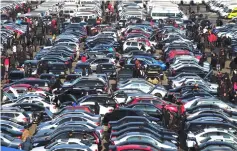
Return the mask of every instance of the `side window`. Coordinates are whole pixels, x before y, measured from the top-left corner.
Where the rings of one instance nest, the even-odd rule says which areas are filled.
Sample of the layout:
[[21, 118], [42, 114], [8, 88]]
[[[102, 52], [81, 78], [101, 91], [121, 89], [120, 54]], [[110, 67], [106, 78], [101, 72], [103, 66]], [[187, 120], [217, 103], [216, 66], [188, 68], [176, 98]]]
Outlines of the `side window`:
[[68, 121], [71, 121], [71, 119], [67, 118], [65, 119], [64, 119], [58, 122], [58, 125], [60, 125]]
[[108, 63], [110, 61], [107, 59], [101, 59], [100, 63]]
[[143, 103], [151, 103], [153, 101], [149, 100], [141, 100], [138, 102]]
[[37, 101], [32, 101], [33, 104], [37, 104], [38, 105], [43, 106], [45, 105], [41, 102]]
[[156, 112], [157, 109], [153, 106], [149, 105], [146, 105], [146, 110], [148, 111], [152, 111]]
[[143, 110], [144, 112], [145, 108], [144, 105], [137, 105], [133, 107], [134, 109]]
[[95, 64], [101, 63], [101, 59], [98, 59], [96, 60], [92, 63], [97, 63]]
[[160, 101], [156, 100], [152, 100], [152, 104], [159, 105], [157, 104], [162, 104]]
[[14, 118], [16, 116], [12, 113], [3, 113], [0, 115], [9, 117]]
[[131, 43], [132, 42], [127, 42], [126, 45], [130, 45]]
[[139, 88], [140, 85], [138, 84], [131, 84], [131, 87], [134, 88]]

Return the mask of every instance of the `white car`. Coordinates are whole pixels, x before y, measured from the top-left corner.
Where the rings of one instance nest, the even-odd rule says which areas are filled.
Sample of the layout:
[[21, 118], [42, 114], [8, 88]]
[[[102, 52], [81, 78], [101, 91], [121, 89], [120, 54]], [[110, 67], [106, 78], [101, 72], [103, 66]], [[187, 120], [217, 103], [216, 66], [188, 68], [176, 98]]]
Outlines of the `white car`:
[[[89, 59], [88, 58], [87, 63], [90, 63], [91, 69], [92, 71], [96, 71], [97, 65], [101, 63], [113, 63], [114, 65], [114, 61], [110, 58], [98, 58], [94, 59]], [[81, 61], [76, 62], [79, 63], [81, 63]]]
[[182, 86], [182, 84], [191, 83], [189, 82], [198, 83], [204, 83], [202, 84], [207, 85], [211, 88], [216, 89], [219, 87], [217, 86], [219, 85], [215, 84], [205, 81], [201, 78], [196, 77], [192, 77], [188, 78], [189, 77], [185, 78], [187, 77], [177, 80], [172, 80], [172, 85], [171, 83], [172, 88], [174, 88]]
[[[99, 108], [100, 111], [99, 112], [100, 115], [105, 115], [105, 114], [113, 111], [114, 109], [114, 107], [108, 106], [104, 106], [100, 104], [99, 105], [100, 110]], [[95, 106], [96, 103], [94, 102], [83, 102], [85, 103], [80, 103], [77, 105], [84, 106]]]
[[123, 50], [125, 50], [129, 47], [137, 47], [140, 51], [141, 49], [141, 47], [137, 41], [125, 41], [123, 45]]
[[[53, 142], [46, 146], [37, 147], [32, 149], [31, 151], [47, 151], [52, 147], [62, 144], [77, 144], [83, 146], [84, 146], [86, 145], [82, 142], [85, 140], [82, 140], [78, 138], [79, 139], [75, 138], [71, 138], [67, 139], [59, 139]], [[98, 151], [98, 145], [93, 143], [89, 145], [87, 145], [91, 150], [92, 151]]]
[[167, 94], [167, 90], [163, 87], [165, 86], [159, 85], [154, 85], [150, 83], [143, 79], [144, 80], [140, 79], [139, 80], [135, 78], [136, 79], [131, 79], [127, 81], [126, 81], [123, 83], [118, 84], [118, 89], [127, 89], [129, 88], [138, 89], [146, 93], [152, 94], [157, 96], [161, 98], [162, 98]]
[[208, 104], [212, 105], [211, 104], [219, 106], [220, 108], [226, 110], [230, 111], [237, 112], [237, 108], [232, 107], [226, 103], [216, 98], [210, 98], [208, 99], [203, 99], [195, 100], [188, 102], [184, 105], [185, 109], [188, 109], [194, 107], [192, 106], [196, 106], [204, 104]]
[[[199, 63], [199, 60], [193, 56], [188, 55], [184, 55], [182, 56], [176, 56], [174, 59], [172, 64], [171, 65], [171, 66], [175, 65], [179, 63], [187, 63], [185, 62], [189, 63], [190, 61], [193, 62]], [[204, 62], [204, 67], [210, 68], [210, 63], [206, 62]]]
[[61, 124], [65, 122], [76, 121], [85, 121], [90, 123], [96, 126], [97, 126], [101, 123], [98, 121], [93, 121], [91, 120], [87, 117], [80, 115], [82, 116], [74, 115], [68, 115], [70, 116], [66, 116], [59, 118], [55, 121], [51, 120], [51, 121], [41, 123], [38, 127], [38, 129], [37, 127], [38, 131], [42, 130], [55, 128]]
[[[188, 132], [187, 136], [187, 140], [186, 141], [187, 147], [194, 147], [195, 145], [200, 145], [202, 141], [209, 137], [213, 137], [210, 139], [219, 139], [217, 138], [221, 139], [228, 138], [228, 140], [237, 139], [236, 135], [232, 134], [236, 131], [235, 130], [231, 130], [216, 128], [207, 128], [205, 129], [201, 132], [197, 134], [197, 133]], [[197, 141], [197, 144], [196, 143]]]
[[[115, 146], [116, 145], [120, 143], [125, 142], [129, 140], [144, 140], [154, 143], [158, 144], [156, 145], [158, 146], [165, 149], [170, 149], [177, 150], [177, 147], [172, 143], [168, 141], [163, 141], [161, 142], [152, 135], [147, 133], [146, 135], [144, 134], [140, 134], [136, 132], [129, 132], [131, 133], [126, 133], [126, 135], [121, 135], [124, 137], [112, 138], [112, 141]], [[178, 142], [173, 142], [176, 143]]]
[[52, 113], [54, 113], [58, 112], [58, 109], [55, 104], [52, 104], [46, 101], [42, 98], [41, 99], [39, 95], [38, 97], [32, 98], [26, 98], [20, 99], [15, 102], [2, 105], [2, 107], [9, 107], [18, 103], [30, 103], [37, 104], [44, 107], [49, 109]]

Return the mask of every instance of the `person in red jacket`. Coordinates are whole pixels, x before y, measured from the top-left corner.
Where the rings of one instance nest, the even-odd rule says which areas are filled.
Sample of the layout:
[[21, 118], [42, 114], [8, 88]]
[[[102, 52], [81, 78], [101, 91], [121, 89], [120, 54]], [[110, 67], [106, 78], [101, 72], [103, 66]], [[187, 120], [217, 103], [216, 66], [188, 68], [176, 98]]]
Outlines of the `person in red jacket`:
[[10, 57], [7, 55], [4, 59], [4, 63], [3, 61], [5, 69], [4, 79], [7, 80], [8, 78], [8, 74], [10, 63]]
[[87, 59], [86, 56], [83, 55], [81, 58], [82, 63], [83, 62], [86, 62]]

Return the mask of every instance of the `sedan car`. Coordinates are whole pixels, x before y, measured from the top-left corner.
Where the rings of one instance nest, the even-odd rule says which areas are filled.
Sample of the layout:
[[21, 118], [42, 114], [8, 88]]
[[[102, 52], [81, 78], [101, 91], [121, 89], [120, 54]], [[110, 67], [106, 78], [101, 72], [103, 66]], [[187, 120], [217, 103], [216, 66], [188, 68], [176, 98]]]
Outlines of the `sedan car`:
[[167, 90], [163, 87], [165, 86], [159, 85], [154, 85], [148, 82], [143, 79], [130, 79], [128, 80], [127, 80], [123, 82], [118, 84], [117, 89], [126, 89], [128, 88], [139, 89], [144, 92], [147, 93], [152, 94], [159, 97], [163, 98], [167, 93]]

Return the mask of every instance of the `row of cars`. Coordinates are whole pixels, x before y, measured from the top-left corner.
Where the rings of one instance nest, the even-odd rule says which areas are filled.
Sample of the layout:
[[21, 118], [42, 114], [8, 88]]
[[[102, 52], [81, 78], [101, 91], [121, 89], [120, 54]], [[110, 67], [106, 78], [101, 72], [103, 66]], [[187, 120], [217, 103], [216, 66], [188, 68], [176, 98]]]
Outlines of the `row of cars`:
[[208, 1], [206, 4], [209, 8], [212, 11], [218, 13], [220, 17], [229, 19], [233, 19], [237, 17], [236, 13], [237, 7], [237, 2], [235, 1], [228, 1], [230, 0], [225, 1], [221, 1], [211, 0], [212, 1]]

